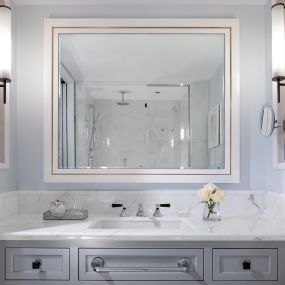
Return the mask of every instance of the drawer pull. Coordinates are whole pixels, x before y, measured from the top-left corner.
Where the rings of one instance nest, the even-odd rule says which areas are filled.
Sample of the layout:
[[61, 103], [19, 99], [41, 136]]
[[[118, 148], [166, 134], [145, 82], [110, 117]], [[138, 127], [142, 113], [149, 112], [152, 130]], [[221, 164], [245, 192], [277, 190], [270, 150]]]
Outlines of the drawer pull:
[[32, 264], [32, 269], [35, 270], [39, 270], [41, 267], [42, 263], [40, 259], [37, 259], [33, 261]]
[[180, 259], [178, 262], [178, 268], [162, 267], [140, 268], [132, 267], [128, 268], [122, 267], [109, 267], [111, 268], [104, 267], [105, 263], [103, 258], [99, 257], [94, 257], [91, 262], [91, 266], [93, 270], [99, 273], [116, 272], [187, 272], [194, 271], [191, 268], [192, 263], [190, 259], [185, 257]]
[[243, 270], [251, 270], [251, 262], [247, 260], [243, 261], [242, 264]]

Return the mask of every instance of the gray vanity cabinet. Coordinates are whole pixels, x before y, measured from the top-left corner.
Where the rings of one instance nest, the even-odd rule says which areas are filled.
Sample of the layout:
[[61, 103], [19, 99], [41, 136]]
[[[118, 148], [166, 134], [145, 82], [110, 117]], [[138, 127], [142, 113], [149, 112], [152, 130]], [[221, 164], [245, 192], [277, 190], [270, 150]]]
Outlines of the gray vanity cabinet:
[[0, 285], [285, 285], [285, 242], [266, 242], [258, 241], [246, 242], [230, 241], [226, 242], [202, 241], [131, 241], [124, 240], [109, 241], [90, 239], [86, 239], [39, 241], [0, 241]]

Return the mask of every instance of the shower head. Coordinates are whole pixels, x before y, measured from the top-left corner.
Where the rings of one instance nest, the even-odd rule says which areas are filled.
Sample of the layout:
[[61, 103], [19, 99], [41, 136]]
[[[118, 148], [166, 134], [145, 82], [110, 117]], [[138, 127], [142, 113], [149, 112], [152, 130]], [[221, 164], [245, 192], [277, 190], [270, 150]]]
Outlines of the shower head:
[[125, 98], [125, 94], [128, 94], [132, 92], [128, 90], [119, 90], [121, 91], [117, 91], [121, 94], [121, 101], [117, 102], [117, 105], [121, 106], [125, 106], [129, 105], [129, 102], [126, 102], [124, 96]]

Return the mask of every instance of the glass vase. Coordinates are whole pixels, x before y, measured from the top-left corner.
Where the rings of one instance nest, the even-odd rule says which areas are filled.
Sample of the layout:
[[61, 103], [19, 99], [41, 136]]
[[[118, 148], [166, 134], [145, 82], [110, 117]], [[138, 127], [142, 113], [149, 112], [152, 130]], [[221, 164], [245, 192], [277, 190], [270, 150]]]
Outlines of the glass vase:
[[221, 216], [220, 207], [219, 203], [207, 204], [205, 203], [203, 215], [203, 220], [212, 221], [221, 221]]

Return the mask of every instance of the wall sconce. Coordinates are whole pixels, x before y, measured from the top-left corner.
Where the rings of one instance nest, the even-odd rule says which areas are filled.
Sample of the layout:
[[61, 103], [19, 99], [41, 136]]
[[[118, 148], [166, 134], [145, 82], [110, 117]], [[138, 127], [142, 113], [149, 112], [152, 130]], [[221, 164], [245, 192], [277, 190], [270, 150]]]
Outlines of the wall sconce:
[[11, 74], [11, 8], [3, 3], [3, 1], [0, 1], [0, 85], [3, 89], [3, 103], [6, 104], [6, 101], [7, 83], [11, 82], [11, 78], [10, 80]]

